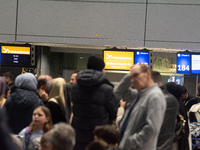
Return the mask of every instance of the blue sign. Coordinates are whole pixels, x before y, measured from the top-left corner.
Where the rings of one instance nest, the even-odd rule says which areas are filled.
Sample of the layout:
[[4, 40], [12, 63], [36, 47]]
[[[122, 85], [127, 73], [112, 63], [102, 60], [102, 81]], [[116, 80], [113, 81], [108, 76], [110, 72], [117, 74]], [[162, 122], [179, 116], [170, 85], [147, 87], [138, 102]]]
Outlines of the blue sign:
[[149, 51], [135, 51], [135, 54], [134, 57], [135, 55], [134, 64], [145, 64], [149, 66]]
[[190, 74], [191, 63], [190, 58], [191, 58], [191, 54], [189, 53], [177, 53], [177, 73]]

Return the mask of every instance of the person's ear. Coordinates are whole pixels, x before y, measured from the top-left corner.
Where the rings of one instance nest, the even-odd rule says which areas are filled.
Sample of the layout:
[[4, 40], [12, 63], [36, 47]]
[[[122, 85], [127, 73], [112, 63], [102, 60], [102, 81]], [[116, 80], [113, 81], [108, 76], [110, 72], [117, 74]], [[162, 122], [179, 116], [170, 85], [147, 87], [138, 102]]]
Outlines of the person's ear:
[[46, 123], [48, 123], [50, 119], [50, 117], [46, 117]]
[[54, 144], [51, 142], [50, 146], [52, 147], [50, 147], [51, 149], [52, 150], [57, 150]]
[[7, 82], [10, 83], [11, 79], [10, 81], [10, 78], [7, 78]]
[[105, 71], [105, 67], [104, 70], [103, 68], [101, 72], [104, 74], [107, 73]]
[[149, 70], [147, 70], [147, 76], [150, 80], [151, 76], [151, 71]]
[[41, 86], [40, 89], [45, 90], [45, 87], [43, 86]]

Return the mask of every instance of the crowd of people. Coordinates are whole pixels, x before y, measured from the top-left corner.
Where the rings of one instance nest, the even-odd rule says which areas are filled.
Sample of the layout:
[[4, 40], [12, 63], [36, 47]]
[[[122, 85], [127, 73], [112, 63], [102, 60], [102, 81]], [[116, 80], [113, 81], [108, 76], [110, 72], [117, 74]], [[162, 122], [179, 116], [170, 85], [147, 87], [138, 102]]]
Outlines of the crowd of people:
[[152, 70], [144, 64], [140, 64], [132, 66], [129, 73], [122, 78], [116, 88], [111, 84], [105, 76], [105, 62], [100, 58], [93, 56], [88, 58], [87, 69], [79, 71], [75, 71], [72, 75], [70, 81], [71, 86], [69, 87], [64, 78], [60, 77], [53, 78], [48, 75], [41, 75], [37, 78], [31, 73], [26, 73], [18, 75], [15, 79], [12, 73], [8, 72], [4, 73], [0, 80], [0, 141], [1, 139], [0, 149], [5, 150], [103, 150], [192, 150], [192, 143], [189, 125], [192, 122], [200, 122], [200, 117], [199, 113], [200, 109], [200, 83], [197, 87], [198, 94], [197, 97], [190, 95], [185, 87], [172, 82], [167, 83], [163, 85], [160, 73]]

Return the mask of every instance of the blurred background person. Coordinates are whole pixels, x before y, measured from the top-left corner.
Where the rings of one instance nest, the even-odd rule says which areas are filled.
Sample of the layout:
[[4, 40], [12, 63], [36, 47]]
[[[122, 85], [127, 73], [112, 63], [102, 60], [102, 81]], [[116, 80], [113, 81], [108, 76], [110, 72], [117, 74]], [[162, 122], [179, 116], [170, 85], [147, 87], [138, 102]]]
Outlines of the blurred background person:
[[5, 111], [4, 113], [4, 109], [0, 109], [0, 150], [20, 150], [16, 148], [18, 148], [15, 144], [15, 143], [10, 134], [10, 133], [7, 123], [7, 117]]
[[[169, 92], [176, 97], [177, 100], [179, 104], [178, 114], [179, 114], [183, 117], [185, 124], [183, 131], [182, 128], [180, 134], [174, 137], [173, 150], [187, 150], [191, 149], [191, 144], [190, 146], [191, 140], [189, 125], [189, 121], [188, 118], [187, 111], [184, 105], [181, 101], [180, 99], [183, 92], [183, 88], [179, 85], [173, 82], [169, 82], [164, 85], [168, 91]], [[177, 125], [180, 120], [181, 122], [179, 115], [177, 115], [176, 123]]]
[[192, 105], [196, 104], [200, 102], [198, 99], [199, 98], [195, 98], [197, 97], [190, 95], [192, 94], [189, 94], [185, 86], [181, 86], [183, 90], [180, 100], [182, 101], [185, 106], [186, 110], [189, 111]]
[[200, 101], [200, 82], [197, 86], [196, 90], [197, 96], [195, 96], [199, 99], [197, 100]]
[[[5, 72], [3, 75], [4, 80], [5, 79], [8, 86], [10, 90], [14, 87], [15, 87], [14, 79], [15, 81], [14, 75], [10, 72]], [[13, 92], [12, 90], [11, 92]]]
[[50, 141], [51, 149], [52, 150], [73, 150], [75, 143], [75, 132], [72, 126], [68, 124], [64, 123], [59, 123], [55, 125], [54, 126], [50, 131], [51, 135]]
[[101, 140], [97, 140], [90, 142], [86, 147], [86, 149], [84, 150], [107, 150], [108, 146], [108, 145], [105, 141]]
[[51, 144], [50, 146], [51, 136], [51, 132], [49, 131], [45, 133], [42, 137], [40, 142], [40, 146], [39, 150], [51, 150]]
[[167, 104], [164, 118], [160, 131], [158, 138], [157, 146], [157, 150], [172, 150], [173, 145], [174, 135], [176, 120], [177, 115], [179, 107], [179, 104], [177, 100], [172, 94], [167, 91], [166, 87], [163, 86], [162, 81], [162, 77], [160, 73], [156, 71], [152, 71], [151, 73], [153, 81], [158, 84], [158, 85], [161, 89], [165, 97], [166, 103]]
[[44, 104], [46, 103], [49, 98], [48, 95], [47, 87], [47, 83], [51, 80], [52, 80], [52, 77], [48, 75], [41, 75], [38, 77], [37, 92], [42, 100], [43, 100]]
[[6, 95], [7, 85], [5, 79], [2, 77], [0, 77], [0, 108], [2, 108], [6, 100], [6, 97], [7, 93]]
[[122, 98], [120, 101], [120, 107], [118, 108], [116, 120], [116, 126], [119, 131], [119, 129], [120, 125], [122, 117], [123, 117], [125, 111], [126, 101], [125, 102]]
[[74, 72], [71, 76], [70, 81], [71, 87], [75, 82], [76, 84], [76, 79], [77, 73], [80, 71], [78, 70], [74, 71]]
[[114, 126], [110, 125], [104, 125], [100, 126], [96, 126], [94, 130], [94, 138], [95, 142], [97, 140], [102, 140], [107, 143], [107, 147], [114, 148], [116, 149], [118, 146], [118, 144], [120, 140], [120, 134], [119, 132]]

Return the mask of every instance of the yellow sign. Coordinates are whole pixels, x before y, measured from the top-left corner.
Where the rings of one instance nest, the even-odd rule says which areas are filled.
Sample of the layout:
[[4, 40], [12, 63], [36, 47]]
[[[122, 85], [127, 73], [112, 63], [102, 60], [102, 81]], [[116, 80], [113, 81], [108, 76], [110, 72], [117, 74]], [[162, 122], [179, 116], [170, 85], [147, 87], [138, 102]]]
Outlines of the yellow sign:
[[14, 46], [1, 46], [1, 53], [6, 54], [19, 54], [30, 55], [30, 47], [26, 47]]
[[110, 51], [104, 50], [104, 55], [105, 69], [123, 70], [130, 70], [130, 67], [133, 65], [134, 61], [134, 52], [132, 51]]

